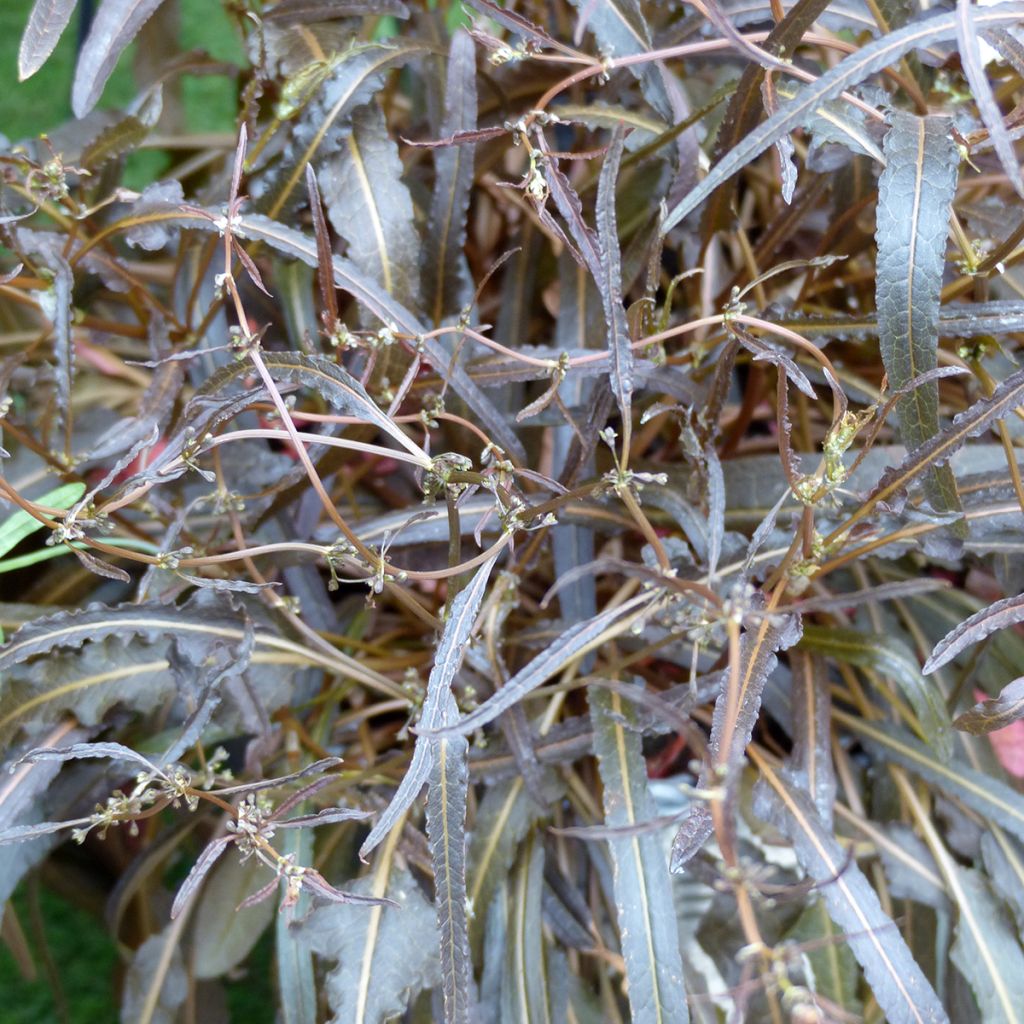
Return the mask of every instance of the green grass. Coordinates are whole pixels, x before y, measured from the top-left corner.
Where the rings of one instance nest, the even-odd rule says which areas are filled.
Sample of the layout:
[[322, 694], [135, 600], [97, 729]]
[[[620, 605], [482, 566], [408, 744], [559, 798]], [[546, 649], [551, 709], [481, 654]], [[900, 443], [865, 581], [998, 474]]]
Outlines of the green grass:
[[[60, 973], [60, 982], [69, 1011], [66, 1024], [97, 1024], [102, 1021], [117, 1021], [118, 1011], [114, 988], [114, 974], [117, 963], [117, 952], [102, 923], [43, 888], [40, 893], [40, 907], [44, 923], [46, 941], [53, 961]], [[9, 951], [0, 944], [0, 1024], [47, 1024], [58, 1021], [58, 1011], [51, 986], [42, 967], [42, 961], [34, 937], [28, 936], [39, 973], [35, 981], [28, 981], [21, 976]], [[13, 901], [23, 927], [28, 933], [30, 917], [27, 898], [20, 892]]]

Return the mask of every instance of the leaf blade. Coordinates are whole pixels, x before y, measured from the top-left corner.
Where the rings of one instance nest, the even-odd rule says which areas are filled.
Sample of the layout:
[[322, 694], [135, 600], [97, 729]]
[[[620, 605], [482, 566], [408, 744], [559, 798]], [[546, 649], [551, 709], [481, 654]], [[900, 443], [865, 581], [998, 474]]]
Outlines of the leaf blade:
[[[689, 1021], [677, 928], [668, 876], [656, 834], [644, 833], [608, 840], [614, 866], [614, 892], [632, 1016], [636, 1024], [685, 1024]], [[606, 826], [633, 828], [653, 817], [639, 735], [622, 724], [632, 716], [619, 693], [591, 687], [588, 694], [594, 733], [594, 746], [603, 785], [603, 797]]]
[[119, 57], [148, 19], [149, 19], [164, 0], [103, 0], [80, 52], [72, 88], [72, 107], [76, 117], [82, 118], [96, 105]]
[[[716, 164], [702, 182], [672, 209], [661, 226], [665, 235], [688, 214], [698, 206], [717, 188], [743, 167], [773, 145], [779, 137], [800, 126], [808, 113], [863, 79], [895, 62], [912, 50], [953, 38], [956, 33], [955, 12], [931, 16], [877, 39], [846, 58], [812, 84], [802, 90], [795, 99], [781, 106], [777, 112], [749, 134]], [[975, 25], [979, 30], [1015, 24], [1024, 14], [1024, 4], [1011, 0], [976, 12]]]
[[77, 0], [36, 0], [23, 33], [19, 49], [18, 62], [19, 81], [24, 81], [36, 73], [46, 62], [56, 47], [77, 5]]
[[849, 862], [838, 842], [823, 826], [806, 794], [787, 786], [771, 767], [759, 759], [759, 766], [767, 784], [761, 794], [768, 804], [768, 811], [792, 842], [802, 867], [813, 880], [818, 883], [831, 917], [847, 934], [846, 942], [860, 964], [879, 1004], [891, 1024], [948, 1024], [948, 1016], [891, 919], [883, 912], [877, 896], [855, 863]]
[[[959, 153], [950, 132], [950, 121], [896, 110], [889, 112], [890, 128], [882, 145], [887, 164], [880, 177], [876, 225], [877, 258], [876, 299], [881, 355], [893, 390], [898, 390], [937, 366], [938, 335], [937, 326], [949, 215], [956, 186]], [[937, 381], [916, 387], [896, 403], [901, 436], [908, 449], [915, 449], [939, 433]], [[925, 478], [925, 490], [935, 510], [942, 512], [960, 508], [955, 482], [949, 467], [934, 467]]]

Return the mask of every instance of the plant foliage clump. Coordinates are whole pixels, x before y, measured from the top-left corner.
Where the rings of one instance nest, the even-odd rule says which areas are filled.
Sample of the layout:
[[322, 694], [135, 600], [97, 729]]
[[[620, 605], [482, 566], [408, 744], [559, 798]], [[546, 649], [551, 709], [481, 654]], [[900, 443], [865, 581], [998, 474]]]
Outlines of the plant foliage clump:
[[[1016, 454], [1024, 434], [1024, 222], [1018, 140], [1024, 121], [1024, 4], [765, 2], [224, 0], [246, 59], [232, 64], [180, 46], [175, 0], [102, 0], [80, 46], [65, 126], [0, 149], [0, 585], [1, 899], [4, 943], [29, 973], [43, 936], [10, 899], [21, 882], [71, 889], [105, 922], [124, 961], [116, 985], [123, 1022], [196, 1021], [269, 935], [276, 1020], [355, 1022], [907, 1022], [1024, 1022], [1024, 596], [1024, 486]], [[76, 0], [37, 0], [27, 12], [18, 73], [40, 72], [76, 11]], [[192, 131], [182, 95], [194, 76], [217, 77], [237, 98], [237, 118], [217, 133]], [[140, 93], [126, 110], [103, 107], [104, 86], [134, 41]]]

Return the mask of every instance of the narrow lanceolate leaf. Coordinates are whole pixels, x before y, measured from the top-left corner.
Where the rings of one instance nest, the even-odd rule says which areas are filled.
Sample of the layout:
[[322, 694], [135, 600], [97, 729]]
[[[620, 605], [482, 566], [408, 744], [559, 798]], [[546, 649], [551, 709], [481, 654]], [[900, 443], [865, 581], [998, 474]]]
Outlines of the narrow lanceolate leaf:
[[955, 728], [978, 735], [995, 731], [1003, 728], [1024, 717], [1024, 677], [1020, 677], [1005, 686], [996, 698], [982, 701], [957, 717], [953, 724]]
[[211, 869], [233, 840], [232, 836], [226, 836], [215, 839], [205, 847], [179, 888], [171, 908], [170, 915], [171, 919], [176, 918], [192, 898]]
[[409, 807], [430, 775], [435, 751], [428, 733], [448, 725], [450, 717], [451, 684], [461, 664], [494, 562], [493, 557], [479, 567], [471, 582], [460, 592], [452, 604], [451, 611], [437, 648], [434, 665], [429, 677], [420, 722], [423, 730], [416, 740], [412, 762], [394, 797], [360, 848], [360, 855], [363, 859], [385, 836]]
[[[427, 315], [434, 325], [440, 324], [444, 317], [460, 311], [470, 284], [464, 251], [470, 192], [473, 183], [475, 145], [468, 144], [449, 147], [435, 151], [436, 176], [428, 223], [428, 243], [424, 250], [424, 290]], [[441, 126], [441, 135], [445, 137], [463, 131], [473, 131], [477, 126], [477, 109], [475, 43], [467, 32], [460, 30], [454, 34], [449, 52], [445, 102], [445, 117]]]
[[809, 797], [804, 793], [787, 785], [769, 766], [763, 764], [760, 769], [770, 788], [765, 787], [761, 794], [768, 806], [768, 814], [793, 844], [798, 859], [806, 874], [817, 883], [833, 920], [846, 934], [845, 941], [859, 962], [881, 1010], [891, 1024], [947, 1024], [948, 1018], [937, 996], [906, 945], [898, 927], [883, 911], [876, 894], [864, 876], [819, 818]]
[[[944, 12], [923, 19], [871, 42], [846, 58], [799, 93], [793, 100], [781, 106], [777, 112], [748, 134], [716, 164], [702, 182], [671, 210], [662, 225], [662, 232], [666, 233], [697, 207], [719, 186], [773, 145], [781, 136], [800, 127], [811, 113], [824, 102], [835, 98], [845, 90], [894, 63], [910, 51], [955, 38], [956, 31], [956, 12]], [[979, 31], [1012, 25], [1024, 18], [1024, 2], [1012, 1], [978, 9], [975, 13], [975, 28]]]
[[72, 89], [72, 108], [77, 118], [83, 117], [97, 104], [105, 85], [121, 54], [163, 0], [103, 0], [80, 52]]
[[952, 423], [936, 436], [908, 454], [901, 464], [885, 472], [872, 496], [877, 501], [884, 501], [901, 491], [929, 467], [943, 464], [963, 446], [970, 437], [977, 435], [995, 421], [1005, 417], [1024, 400], [1024, 370], [1009, 375], [996, 389], [991, 396], [980, 400], [955, 417]]
[[[442, 737], [431, 738], [433, 750], [427, 805], [427, 834], [432, 856], [445, 1016], [446, 1024], [469, 1024], [473, 999], [473, 975], [469, 944], [466, 884], [466, 844], [465, 827], [468, 787], [468, 742], [464, 736]], [[454, 697], [448, 691], [444, 718], [446, 722], [457, 720], [458, 712]]]
[[521, 774], [488, 788], [476, 811], [468, 855], [469, 865], [468, 897], [475, 910], [470, 926], [472, 949], [478, 950], [482, 941], [487, 912], [496, 891], [507, 877], [519, 844], [539, 815], [541, 810], [527, 791]]
[[787, 763], [787, 774], [810, 796], [825, 827], [831, 829], [834, 799], [836, 788], [830, 742], [830, 713], [831, 703], [825, 662], [820, 656], [800, 649], [794, 649], [788, 655], [792, 677], [791, 705], [793, 720], [792, 732], [793, 748]]
[[407, 187], [401, 179], [403, 170], [395, 142], [389, 137], [383, 114], [375, 102], [353, 112], [352, 130], [339, 150], [325, 161], [319, 173], [320, 190], [334, 229], [347, 242], [347, 255], [359, 269], [402, 303], [413, 308], [418, 305], [419, 283], [416, 274], [420, 245], [415, 225], [412, 201]]
[[980, 1019], [993, 1024], [1020, 1024], [1024, 1019], [1024, 954], [1017, 936], [1005, 913], [980, 872], [959, 867], [948, 855], [946, 878], [956, 897], [960, 914], [951, 955], [953, 962], [971, 985], [981, 1011]]
[[72, 417], [71, 395], [75, 372], [75, 351], [71, 332], [72, 312], [73, 272], [67, 261], [58, 256], [51, 259], [52, 266], [52, 286], [38, 294], [42, 310], [52, 323], [53, 331], [53, 354], [55, 366], [55, 382], [57, 414], [54, 420], [55, 425], [65, 433], [58, 443], [54, 441], [54, 446], [66, 449], [70, 433], [70, 424]]
[[[715, 157], [720, 159], [754, 130], [763, 111], [761, 88], [766, 71], [759, 63], [751, 62], [745, 69], [727, 109], [715, 143]], [[802, 38], [828, 4], [828, 0], [799, 0], [772, 30], [762, 47], [768, 52], [783, 58], [789, 58]], [[725, 228], [729, 222], [729, 208], [732, 202], [734, 189], [730, 187], [719, 187], [711, 197], [703, 215], [702, 233], [706, 239], [717, 230]]]
[[280, 0], [272, 8], [263, 12], [262, 19], [268, 22], [281, 22], [288, 25], [332, 20], [363, 15], [390, 15], [404, 19], [409, 16], [408, 8], [399, 0]]
[[596, 207], [596, 216], [600, 253], [601, 275], [598, 282], [605, 313], [610, 353], [610, 376], [625, 430], [630, 420], [633, 385], [633, 357], [622, 298], [621, 257], [619, 246], [615, 204], [616, 186], [623, 148], [624, 132], [620, 125], [614, 130], [600, 174]]
[[157, 766], [134, 750], [116, 742], [82, 742], [60, 748], [38, 747], [32, 750], [17, 761], [11, 768], [24, 764], [31, 764], [43, 761], [56, 761], [61, 762], [77, 759], [105, 759], [120, 763], [132, 764], [148, 772], [158, 773]]
[[[777, 665], [776, 652], [788, 649], [798, 642], [801, 636], [801, 622], [795, 615], [773, 617], [765, 616], [742, 635], [740, 646], [740, 670], [738, 674], [738, 692], [731, 697], [725, 689], [715, 704], [710, 742], [710, 750], [717, 763], [738, 766], [749, 743], [759, 713], [763, 691], [768, 678]], [[726, 728], [726, 718], [730, 706], [735, 709], [735, 718]], [[721, 749], [726, 742], [729, 749]]]
[[[925, 117], [893, 109], [883, 149], [887, 164], [880, 178], [876, 225], [877, 257], [876, 300], [881, 353], [891, 388], [897, 390], [937, 365], [938, 336], [937, 327], [950, 209], [956, 185], [959, 155], [948, 118]], [[916, 388], [897, 403], [901, 439], [913, 451], [939, 433], [938, 384], [933, 382]], [[934, 467], [925, 478], [925, 492], [936, 511], [948, 511], [960, 508], [953, 473], [948, 467]]]
[[996, 602], [980, 610], [955, 627], [936, 645], [922, 670], [926, 675], [945, 665], [966, 648], [979, 642], [998, 630], [1007, 628], [1024, 620], [1024, 595], [1017, 595]]
[[556, 1024], [552, 1014], [547, 965], [544, 954], [542, 911], [542, 892], [544, 884], [544, 847], [534, 832], [523, 846], [510, 882], [511, 905], [507, 933], [506, 952], [502, 982], [502, 1020], [515, 1021], [519, 1024]]
[[[1019, 300], [994, 300], [988, 302], [954, 303], [941, 307], [939, 313], [939, 334], [945, 338], [971, 338], [992, 334], [996, 335], [1020, 331], [1024, 326], [1024, 303]], [[873, 314], [861, 315], [836, 314], [807, 316], [803, 314], [784, 314], [775, 321], [790, 327], [809, 337], [824, 334], [837, 338], [849, 338], [877, 334], [877, 319]]]
[[963, 70], [979, 112], [992, 140], [993, 145], [1009, 180], [1020, 196], [1024, 196], [1024, 181], [1012, 142], [1004, 124], [1002, 115], [985, 71], [975, 20], [975, 5], [967, 0], [957, 0], [957, 45]]
[[958, 798], [974, 810], [1024, 840], [1024, 798], [1010, 787], [989, 775], [976, 771], [963, 762], [937, 756], [934, 750], [919, 742], [904, 730], [884, 723], [872, 722], [834, 710], [832, 715], [846, 728], [856, 733], [863, 743], [884, 759], [901, 765], [944, 793]]
[[952, 737], [950, 716], [942, 695], [937, 686], [924, 678], [915, 655], [899, 639], [882, 634], [869, 634], [847, 629], [809, 625], [805, 627], [802, 646], [831, 658], [874, 671], [896, 684], [913, 709], [920, 725], [922, 734], [942, 757], [952, 755]]
[[[635, 1024], [683, 1024], [689, 1020], [672, 892], [657, 834], [648, 832], [608, 840], [614, 866], [614, 893], [632, 1017]], [[594, 733], [594, 749], [602, 779], [605, 822], [608, 827], [633, 827], [655, 816], [648, 791], [646, 767], [639, 734], [627, 726], [633, 712], [618, 692], [609, 693], [596, 687], [590, 689], [588, 697]]]
[[77, 4], [77, 0], [36, 0], [21, 40], [18, 63], [19, 73], [19, 81], [23, 81], [31, 76], [42, 67], [55, 48]]
[[951, 958], [973, 989], [981, 1014], [979, 1019], [996, 1024], [1022, 1024], [1024, 1020], [1024, 955], [1017, 936], [1005, 913], [980, 872], [963, 868], [954, 860], [936, 829], [930, 815], [904, 774], [897, 771], [895, 781], [928, 846], [945, 885], [946, 892], [959, 911]]
[[[735, 691], [731, 691], [731, 683], [727, 683], [715, 702], [709, 749], [715, 763], [727, 765], [732, 772], [741, 764], [759, 714], [763, 692], [768, 679], [777, 666], [776, 652], [793, 647], [801, 638], [801, 622], [798, 616], [766, 616], [743, 634], [740, 644], [740, 664]], [[671, 872], [680, 872], [708, 838], [713, 830], [712, 817], [705, 803], [695, 803], [673, 840], [671, 859]], [[699, 784], [701, 789], [713, 783], [706, 767], [701, 774]]]
[[[290, 929], [292, 916], [278, 913], [275, 925], [275, 954], [277, 983], [280, 995], [279, 1009], [282, 1024], [317, 1024], [317, 981], [314, 971], [313, 955], [309, 946], [295, 941]], [[311, 864], [313, 857], [313, 834], [307, 830], [298, 829], [284, 833], [280, 841], [280, 852], [286, 856], [292, 855], [297, 864]], [[312, 901], [309, 892], [301, 891], [293, 911], [296, 919], [303, 919], [309, 912]], [[355, 912], [365, 914], [384, 907], [362, 908], [350, 908]], [[286, 880], [282, 880], [282, 887], [287, 885]]]
[[618, 606], [604, 611], [588, 621], [574, 625], [564, 632], [545, 651], [530, 662], [483, 704], [459, 720], [456, 728], [443, 728], [446, 734], [458, 733], [464, 735], [489, 723], [571, 662], [607, 640], [622, 633], [636, 617], [638, 610], [651, 603], [652, 599], [649, 594], [641, 594]]

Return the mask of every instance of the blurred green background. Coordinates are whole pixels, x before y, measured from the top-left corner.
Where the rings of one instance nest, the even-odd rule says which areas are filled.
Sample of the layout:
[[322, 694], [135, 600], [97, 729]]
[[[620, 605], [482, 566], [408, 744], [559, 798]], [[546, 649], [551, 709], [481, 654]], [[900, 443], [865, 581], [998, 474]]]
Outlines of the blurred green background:
[[[17, 58], [21, 35], [34, 0], [0, 0], [0, 131], [12, 141], [51, 130], [70, 117], [70, 95], [78, 35], [78, 15], [74, 15], [55, 51], [45, 66], [26, 82], [18, 83]], [[243, 49], [237, 33], [218, 0], [168, 0], [179, 4], [182, 50], [206, 49], [215, 59], [237, 63], [243, 63]], [[193, 131], [225, 130], [233, 127], [235, 100], [232, 84], [221, 78], [184, 76], [183, 95], [188, 126]], [[136, 93], [132, 66], [135, 56], [134, 44], [122, 58], [105, 91], [101, 106], [117, 108], [130, 103]]]

